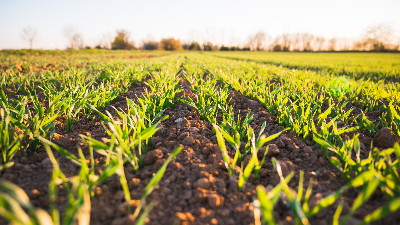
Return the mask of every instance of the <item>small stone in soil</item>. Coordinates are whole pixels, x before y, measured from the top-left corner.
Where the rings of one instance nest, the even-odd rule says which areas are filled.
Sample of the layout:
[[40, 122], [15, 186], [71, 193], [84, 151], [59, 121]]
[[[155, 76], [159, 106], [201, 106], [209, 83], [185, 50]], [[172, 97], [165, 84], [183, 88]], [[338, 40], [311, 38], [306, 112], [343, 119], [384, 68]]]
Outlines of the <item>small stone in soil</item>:
[[217, 207], [221, 205], [221, 199], [219, 195], [215, 194], [211, 194], [207, 196], [208, 200], [208, 203], [212, 208]]
[[174, 122], [177, 123], [182, 122], [184, 120], [181, 118], [176, 119]]
[[210, 188], [210, 183], [206, 178], [202, 178], [198, 180], [194, 183], [194, 187], [196, 188], [200, 187], [198, 188], [206, 189]]

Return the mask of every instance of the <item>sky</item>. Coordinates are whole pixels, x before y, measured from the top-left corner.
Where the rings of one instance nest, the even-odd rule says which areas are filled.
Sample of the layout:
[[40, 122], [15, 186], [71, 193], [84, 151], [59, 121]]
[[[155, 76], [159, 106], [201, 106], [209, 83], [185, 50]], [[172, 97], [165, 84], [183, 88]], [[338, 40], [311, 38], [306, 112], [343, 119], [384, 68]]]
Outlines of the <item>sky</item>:
[[237, 45], [245, 43], [249, 35], [258, 31], [264, 31], [272, 37], [285, 33], [307, 32], [327, 39], [335, 37], [356, 39], [360, 37], [368, 26], [383, 23], [389, 24], [394, 28], [396, 35], [400, 34], [400, 0], [285, 0], [277, 1], [243, 0], [239, 1], [233, 0], [206, 0], [200, 1], [188, 0], [184, 1], [180, 0], [161, 1], [157, 0], [125, 1], [118, 0], [108, 1], [71, 0], [67, 1], [45, 0], [0, 0], [0, 49], [14, 49], [29, 48], [29, 44], [20, 37], [23, 29], [29, 26], [37, 30], [37, 37], [33, 44], [33, 48], [48, 49], [65, 49], [68, 43], [67, 39], [62, 35], [64, 27], [71, 26], [83, 35], [85, 45], [94, 46], [99, 43], [104, 35], [115, 36], [117, 29], [124, 29], [130, 32], [130, 38], [139, 46], [142, 40], [150, 36], [155, 40], [159, 41], [163, 38], [173, 37], [184, 41], [196, 41], [200, 42], [212, 40], [218, 44], [231, 45]]

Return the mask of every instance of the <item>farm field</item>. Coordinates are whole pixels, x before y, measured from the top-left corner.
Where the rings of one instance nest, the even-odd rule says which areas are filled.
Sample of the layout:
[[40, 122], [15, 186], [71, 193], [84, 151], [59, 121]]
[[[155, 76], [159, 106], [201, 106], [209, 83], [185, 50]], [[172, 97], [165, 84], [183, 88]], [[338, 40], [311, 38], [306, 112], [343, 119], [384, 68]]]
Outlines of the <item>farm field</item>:
[[306, 69], [336, 75], [345, 75], [357, 78], [371, 79], [377, 81], [382, 79], [399, 82], [400, 74], [400, 54], [396, 53], [372, 53], [368, 52], [362, 53], [356, 52], [338, 53], [326, 52], [328, 53], [318, 52], [243, 52], [239, 53], [235, 52], [213, 52], [212, 55], [220, 57], [254, 61], [276, 65], [282, 65], [288, 68], [295, 69]]
[[2, 158], [0, 166], [0, 224], [256, 224], [400, 224], [400, 145], [400, 86], [399, 82], [400, 55], [387, 53], [316, 53], [226, 52], [95, 51], [69, 52], [0, 51], [1, 87], [1, 125], [0, 138]]

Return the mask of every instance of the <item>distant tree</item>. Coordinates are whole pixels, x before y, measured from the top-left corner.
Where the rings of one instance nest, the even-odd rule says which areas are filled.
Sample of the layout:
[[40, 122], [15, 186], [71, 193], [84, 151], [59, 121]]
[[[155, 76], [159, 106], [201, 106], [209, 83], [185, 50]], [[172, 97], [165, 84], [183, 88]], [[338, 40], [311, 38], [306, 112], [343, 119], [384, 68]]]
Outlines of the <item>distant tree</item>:
[[259, 31], [253, 34], [248, 37], [248, 44], [251, 50], [256, 51], [263, 50], [265, 47], [266, 40], [268, 36], [267, 34], [262, 31]]
[[205, 42], [207, 43], [203, 43], [203, 50], [206, 51], [215, 51], [219, 50], [219, 47], [216, 45], [214, 45], [210, 42]]
[[142, 48], [145, 50], [157, 50], [159, 48], [159, 44], [158, 42], [154, 40], [153, 36], [150, 34], [148, 34], [142, 41]]
[[325, 39], [322, 37], [317, 37], [315, 40], [315, 49], [318, 49], [316, 50], [321, 51], [325, 43]]
[[192, 42], [188, 47], [189, 50], [198, 51], [202, 50], [201, 49], [201, 48], [200, 44], [196, 42]]
[[148, 42], [144, 42], [143, 45], [143, 49], [146, 50], [156, 50], [158, 49], [159, 43], [155, 41], [146, 41]]
[[314, 36], [311, 34], [307, 33], [303, 33], [301, 36], [302, 43], [303, 49], [303, 51], [310, 51], [314, 50], [312, 48], [312, 43], [314, 40]]
[[114, 50], [121, 49], [130, 50], [135, 48], [134, 46], [134, 42], [130, 41], [129, 40], [129, 32], [125, 30], [117, 30], [117, 34], [114, 40], [111, 44], [111, 49]]
[[337, 39], [335, 38], [331, 38], [333, 39], [329, 39], [328, 42], [328, 50], [331, 51], [335, 51], [337, 42]]
[[[290, 51], [292, 47], [293, 41], [293, 35], [289, 34], [283, 34], [275, 37], [274, 41], [272, 43], [269, 47], [270, 52], [271, 51]], [[274, 49], [275, 47], [275, 50]]]
[[282, 46], [279, 44], [277, 44], [273, 46], [272, 51], [282, 51]]
[[63, 32], [63, 36], [68, 39], [69, 45], [67, 48], [72, 49], [83, 49], [84, 47], [83, 35], [77, 32], [75, 27], [71, 26], [65, 26]]
[[292, 50], [295, 51], [300, 51], [301, 47], [301, 34], [299, 33], [295, 33], [297, 34], [292, 34]]
[[212, 51], [213, 46], [211, 42], [207, 42], [203, 44], [203, 50], [206, 51]]
[[269, 50], [272, 51], [282, 51], [281, 38], [282, 38], [281, 36], [277, 36], [269, 47]]
[[397, 41], [396, 39], [393, 49], [394, 50], [400, 51], [400, 37], [397, 37]]
[[173, 51], [178, 50], [183, 50], [183, 47], [180, 41], [173, 38], [165, 38], [167, 39], [162, 39], [160, 42], [160, 48], [164, 50], [169, 50]]
[[393, 30], [391, 26], [387, 24], [382, 23], [382, 24], [373, 25], [368, 27], [365, 32], [364, 36], [365, 42], [369, 44], [370, 48], [371, 49], [375, 51], [382, 51], [390, 48], [390, 43], [393, 38]]
[[337, 38], [337, 42], [336, 49], [337, 49], [341, 51], [349, 51], [350, 49], [351, 42], [350, 39], [346, 38], [339, 38], [338, 40]]
[[82, 49], [84, 48], [84, 44], [83, 37], [81, 34], [75, 34], [73, 37], [73, 39], [75, 43], [76, 48], [78, 49]]
[[29, 42], [30, 46], [30, 49], [32, 49], [32, 45], [36, 37], [37, 33], [37, 29], [32, 28], [32, 27], [29, 26], [25, 28], [24, 27], [23, 31], [20, 36], [21, 36], [22, 39], [28, 42]]

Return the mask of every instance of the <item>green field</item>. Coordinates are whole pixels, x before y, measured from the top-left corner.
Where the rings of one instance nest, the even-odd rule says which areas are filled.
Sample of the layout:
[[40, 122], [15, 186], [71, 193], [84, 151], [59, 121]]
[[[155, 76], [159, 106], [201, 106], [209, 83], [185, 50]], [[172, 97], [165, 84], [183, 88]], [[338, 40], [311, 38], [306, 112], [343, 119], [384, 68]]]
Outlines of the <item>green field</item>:
[[361, 78], [378, 80], [383, 79], [394, 79], [398, 80], [400, 76], [400, 54], [396, 53], [373, 53], [369, 52], [363, 53], [352, 52], [348, 53], [324, 53], [320, 52], [316, 53], [308, 52], [245, 52], [241, 53], [231, 52], [219, 52], [211, 54], [215, 56], [233, 59], [247, 60], [276, 65], [281, 65], [288, 68], [295, 69], [304, 69], [318, 71], [335, 75], [346, 75]]
[[392, 53], [329, 53], [215, 52], [105, 51], [4, 51], [0, 52], [1, 85], [1, 125], [0, 138], [2, 157], [0, 168], [0, 224], [66, 224], [330, 224], [396, 224], [400, 219], [400, 87], [399, 83], [400, 55]]

